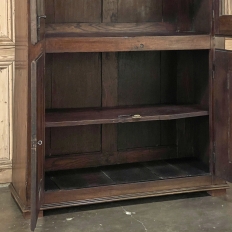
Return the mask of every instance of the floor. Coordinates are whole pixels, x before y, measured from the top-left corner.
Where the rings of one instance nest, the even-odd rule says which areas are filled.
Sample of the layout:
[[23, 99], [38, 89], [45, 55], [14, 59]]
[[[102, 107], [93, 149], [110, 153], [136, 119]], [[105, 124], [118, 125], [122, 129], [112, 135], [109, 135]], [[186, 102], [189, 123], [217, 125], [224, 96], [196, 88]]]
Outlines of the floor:
[[[231, 184], [226, 196], [213, 198], [205, 193], [184, 194], [172, 196], [158, 197], [140, 200], [133, 200], [124, 202], [120, 202], [64, 209], [47, 211], [44, 217], [39, 219], [37, 225], [35, 232], [55, 231], [60, 232], [145, 232], [210, 232], [214, 231], [219, 232], [232, 232], [232, 184]], [[19, 210], [11, 196], [7, 186], [3, 185], [0, 188], [0, 232], [26, 232], [30, 231], [29, 226], [29, 220], [23, 219]]]

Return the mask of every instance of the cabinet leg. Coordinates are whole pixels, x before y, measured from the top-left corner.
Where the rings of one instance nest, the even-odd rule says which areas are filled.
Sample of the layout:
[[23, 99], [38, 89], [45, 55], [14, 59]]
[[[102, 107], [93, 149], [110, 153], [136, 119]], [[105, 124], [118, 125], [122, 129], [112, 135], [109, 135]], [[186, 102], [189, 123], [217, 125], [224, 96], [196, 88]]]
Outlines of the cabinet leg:
[[208, 191], [206, 192], [213, 197], [225, 196], [226, 194], [226, 189], [222, 189], [218, 190], [214, 190]]
[[[26, 219], [30, 219], [31, 217], [31, 212], [23, 212], [23, 217]], [[43, 217], [43, 210], [40, 210], [39, 213], [39, 217], [38, 215], [39, 218]]]

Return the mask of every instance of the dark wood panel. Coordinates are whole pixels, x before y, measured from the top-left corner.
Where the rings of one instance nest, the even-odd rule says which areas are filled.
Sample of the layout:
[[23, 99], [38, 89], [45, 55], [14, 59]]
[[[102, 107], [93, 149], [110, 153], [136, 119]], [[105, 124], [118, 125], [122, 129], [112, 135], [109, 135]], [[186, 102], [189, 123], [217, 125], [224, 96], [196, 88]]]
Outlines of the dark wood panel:
[[66, 108], [101, 107], [101, 55], [97, 53], [73, 53], [71, 54], [54, 54], [53, 58], [52, 77], [52, 108]]
[[91, 168], [91, 170], [77, 170], [61, 171], [54, 173], [50, 173], [50, 179], [61, 189], [69, 189], [88, 188], [95, 187], [114, 184], [114, 181], [106, 175], [99, 169], [95, 168]]
[[[194, 30], [199, 32], [210, 33], [210, 32], [212, 29], [211, 21], [213, 14], [212, 16], [212, 11], [213, 5], [212, 1], [208, 0], [194, 0], [194, 17], [193, 26]], [[216, 14], [216, 10], [214, 13]]]
[[215, 56], [216, 60], [215, 65], [214, 92], [214, 113], [215, 117], [214, 117], [215, 151], [215, 172], [218, 177], [222, 177], [228, 181], [232, 181], [232, 165], [230, 161], [231, 157], [231, 153], [230, 149], [231, 145], [231, 104], [231, 83], [232, 83], [230, 74], [232, 69], [232, 53], [225, 51], [216, 51]]
[[64, 22], [68, 23], [69, 22], [101, 22], [101, 0], [53, 0], [54, 2], [54, 12], [53, 14], [55, 15], [54, 19], [54, 23]]
[[122, 163], [128, 163], [143, 162], [155, 160], [169, 159], [177, 157], [177, 149], [176, 145], [170, 146], [166, 145], [168, 146], [159, 146], [151, 148], [144, 148], [134, 149], [123, 151], [119, 151], [117, 154], [118, 159], [118, 163], [124, 164]]
[[162, 19], [162, 1], [158, 0], [142, 0], [144, 1], [138, 0], [118, 0], [118, 16], [117, 18], [118, 22], [148, 22], [161, 21]]
[[162, 120], [171, 120], [190, 117], [205, 116], [209, 114], [208, 110], [198, 105], [156, 105], [158, 106], [136, 107], [100, 109], [87, 109], [81, 110], [69, 109], [51, 110], [46, 113], [46, 127], [63, 127], [79, 125], [100, 124], [119, 123], [132, 122], [136, 122]]
[[141, 182], [145, 182], [156, 181], [162, 179], [190, 177], [200, 175], [209, 175], [208, 169], [202, 168], [201, 162], [194, 160], [188, 160], [188, 162], [180, 159], [169, 163], [164, 161], [158, 161], [143, 163], [130, 164], [116, 165], [108, 167], [103, 167], [87, 169], [78, 170], [70, 170], [55, 172], [50, 172], [45, 175], [51, 180], [61, 189], [70, 189], [90, 188], [102, 186], [116, 185], [134, 183]]
[[190, 157], [196, 155], [194, 148], [195, 148], [194, 143], [194, 135], [195, 127], [197, 126], [197, 122], [193, 121], [195, 120], [179, 119], [181, 120], [177, 120], [177, 139], [178, 153], [178, 157]]
[[136, 123], [138, 122], [134, 123], [118, 124], [118, 150], [125, 150], [134, 148], [149, 147], [156, 147], [160, 145], [160, 122], [142, 122]]
[[88, 126], [70, 127], [56, 128], [52, 128], [51, 131], [51, 140], [50, 155], [54, 155], [67, 154], [77, 153], [96, 152], [101, 150], [101, 126], [99, 125], [92, 125]]
[[46, 52], [49, 53], [75, 52], [109, 52], [128, 51], [132, 51], [169, 50], [184, 50], [207, 49], [211, 49], [211, 39], [209, 35], [191, 35], [191, 33], [188, 33], [184, 35], [179, 34], [167, 36], [153, 36], [123, 37], [62, 37], [46, 38]]
[[128, 163], [143, 162], [147, 161], [156, 160], [167, 158], [172, 158], [176, 157], [176, 146], [161, 146], [163, 147], [148, 148], [148, 149], [144, 148], [125, 151], [116, 152], [112, 154], [113, 153], [103, 151], [104, 153], [99, 152], [93, 153], [78, 154], [54, 156], [46, 157], [45, 168], [46, 171], [63, 170], [80, 168], [84, 168], [110, 165]]
[[119, 53], [118, 59], [119, 59], [118, 96], [118, 103], [120, 106], [131, 105], [144, 105], [155, 104], [160, 103], [160, 52], [143, 52], [137, 53], [130, 52], [126, 53]]
[[173, 178], [177, 178], [184, 177], [188, 176], [186, 172], [173, 165], [171, 165], [164, 161], [154, 161], [156, 162], [151, 162], [144, 164], [150, 171], [156, 175], [161, 179]]
[[220, 16], [218, 20], [219, 20], [219, 34], [226, 35], [232, 35], [232, 16], [230, 15], [223, 15], [225, 16]]

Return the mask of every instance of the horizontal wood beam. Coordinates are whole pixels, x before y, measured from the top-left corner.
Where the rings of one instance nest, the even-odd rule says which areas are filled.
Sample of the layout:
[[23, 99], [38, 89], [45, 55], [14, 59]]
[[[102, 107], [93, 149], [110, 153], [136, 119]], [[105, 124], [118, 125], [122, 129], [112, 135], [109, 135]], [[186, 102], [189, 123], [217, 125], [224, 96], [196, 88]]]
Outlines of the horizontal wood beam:
[[207, 49], [211, 49], [211, 39], [210, 35], [177, 35], [173, 36], [148, 36], [126, 37], [52, 37], [46, 39], [46, 52], [49, 53], [75, 52], [107, 52], [130, 51], [169, 50], [186, 50]]

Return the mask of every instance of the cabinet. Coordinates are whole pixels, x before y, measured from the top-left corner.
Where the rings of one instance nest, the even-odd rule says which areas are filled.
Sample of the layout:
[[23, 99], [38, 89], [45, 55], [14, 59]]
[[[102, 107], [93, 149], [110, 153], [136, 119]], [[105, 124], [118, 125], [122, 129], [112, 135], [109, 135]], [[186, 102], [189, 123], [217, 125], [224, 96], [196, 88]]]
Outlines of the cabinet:
[[232, 16], [224, 16], [219, 12], [222, 1], [200, 0], [66, 0], [24, 0], [16, 2], [16, 70], [14, 104], [14, 144], [12, 194], [22, 210], [25, 216], [31, 216], [31, 226], [34, 231], [39, 213], [49, 209], [154, 196], [201, 191], [207, 191], [213, 195], [224, 194], [227, 187], [226, 181], [232, 179], [230, 132], [231, 128], [230, 107], [232, 64], [232, 56], [230, 50], [230, 29], [225, 29], [227, 23], [232, 21]]

